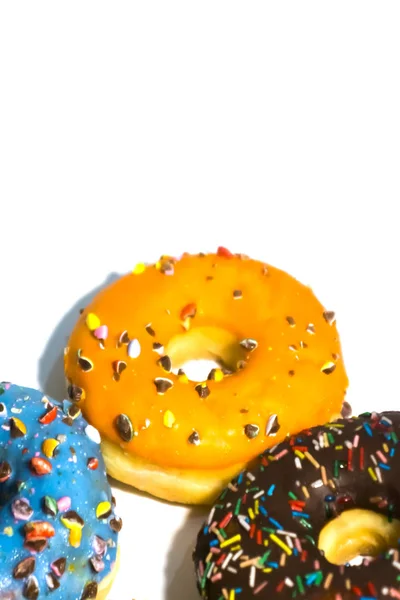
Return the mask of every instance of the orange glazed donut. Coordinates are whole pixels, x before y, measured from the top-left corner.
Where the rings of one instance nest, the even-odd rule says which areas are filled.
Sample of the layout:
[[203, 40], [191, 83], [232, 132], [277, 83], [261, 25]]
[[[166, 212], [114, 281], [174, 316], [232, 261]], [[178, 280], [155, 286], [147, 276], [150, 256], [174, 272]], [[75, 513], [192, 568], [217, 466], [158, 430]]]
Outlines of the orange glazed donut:
[[[348, 382], [333, 313], [324, 309], [311, 290], [281, 270], [219, 247], [217, 254], [183, 255], [179, 260], [163, 256], [155, 266], [137, 265], [134, 270], [100, 292], [80, 316], [65, 351], [65, 368], [70, 399], [79, 403], [85, 417], [102, 433], [104, 456], [109, 474], [119, 480], [156, 496], [172, 501], [188, 503], [211, 503], [224, 486], [252, 459], [290, 434], [328, 420], [340, 414]], [[220, 365], [201, 383], [190, 381], [179, 367], [190, 359], [212, 358]]]

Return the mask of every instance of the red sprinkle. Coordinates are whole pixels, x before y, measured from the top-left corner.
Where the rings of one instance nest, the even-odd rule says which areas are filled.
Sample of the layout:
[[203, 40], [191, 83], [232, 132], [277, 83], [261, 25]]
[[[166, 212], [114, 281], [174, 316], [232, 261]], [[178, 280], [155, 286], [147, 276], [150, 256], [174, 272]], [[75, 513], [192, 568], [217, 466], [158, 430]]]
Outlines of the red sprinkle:
[[263, 543], [262, 536], [262, 532], [261, 530], [257, 530], [257, 537], [256, 535], [257, 544], [262, 545]]
[[47, 425], [54, 421], [56, 419], [57, 415], [57, 407], [53, 407], [43, 415], [43, 416], [39, 418], [39, 422], [42, 424]]
[[53, 537], [55, 534], [55, 529], [51, 523], [44, 521], [36, 521], [28, 524], [26, 527], [25, 541], [34, 541], [42, 539], [47, 539]]
[[277, 593], [278, 592], [281, 592], [283, 589], [285, 585], [285, 580], [282, 580], [278, 585], [276, 588]]
[[87, 465], [90, 470], [96, 470], [98, 467], [98, 459], [94, 457], [90, 458], [89, 457]]
[[195, 303], [189, 303], [181, 310], [180, 315], [181, 320], [184, 320], [189, 317], [192, 318], [196, 315], [197, 309], [197, 307]]
[[219, 246], [217, 250], [217, 256], [223, 257], [226, 258], [232, 258], [234, 255], [226, 248], [222, 246]]
[[363, 470], [364, 468], [364, 447], [361, 447], [360, 450], [360, 469]]
[[358, 597], [362, 597], [362, 592], [360, 588], [355, 586], [352, 586], [352, 590]]
[[250, 528], [250, 530], [249, 535], [252, 540], [254, 538], [255, 530], [256, 532], [256, 527], [255, 523], [253, 523]]
[[219, 529], [223, 529], [228, 525], [231, 520], [233, 516], [233, 512], [229, 512], [220, 522], [218, 526]]
[[377, 597], [377, 592], [375, 587], [373, 583], [372, 582], [368, 582], [367, 587], [368, 585], [368, 589], [372, 597]]
[[348, 471], [353, 471], [353, 466], [352, 462], [353, 456], [353, 450], [354, 449], [350, 448], [348, 450]]
[[216, 565], [220, 566], [224, 561], [227, 555], [223, 553], [218, 560], [217, 562], [216, 560]]
[[30, 460], [30, 465], [32, 469], [35, 473], [37, 475], [43, 475], [50, 474], [52, 471], [52, 466], [50, 462], [45, 459], [41, 457], [35, 457]]

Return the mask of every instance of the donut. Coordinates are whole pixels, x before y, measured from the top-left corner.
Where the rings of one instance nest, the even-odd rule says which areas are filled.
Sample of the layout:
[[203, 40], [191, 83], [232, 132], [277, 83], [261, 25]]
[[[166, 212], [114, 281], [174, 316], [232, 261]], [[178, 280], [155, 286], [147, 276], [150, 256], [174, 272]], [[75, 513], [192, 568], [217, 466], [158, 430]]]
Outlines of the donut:
[[[179, 259], [163, 257], [153, 265], [140, 264], [96, 295], [78, 317], [65, 350], [65, 371], [70, 399], [78, 404], [87, 420], [100, 431], [103, 441], [102, 449], [108, 473], [120, 481], [167, 500], [183, 503], [212, 503], [223, 488], [249, 461], [290, 432], [323, 422], [340, 413], [348, 383], [334, 313], [324, 308], [309, 288], [279, 269], [220, 248], [215, 254], [184, 255]], [[213, 359], [216, 365], [200, 382], [189, 381], [183, 364], [190, 359]]]
[[113, 500], [100, 450], [100, 438], [98, 432], [84, 420], [78, 407], [69, 401], [59, 403], [45, 396], [39, 391], [2, 382], [0, 391], [0, 600], [10, 600], [51, 598], [55, 600], [105, 600], [116, 572], [118, 535], [122, 522], [115, 514]]
[[[387, 412], [382, 414], [370, 413], [305, 430], [263, 453], [248, 470], [242, 471], [221, 494], [198, 535], [194, 557], [199, 593], [206, 600], [253, 600], [259, 598], [289, 599], [298, 598], [336, 600], [400, 598], [400, 412]], [[351, 560], [357, 556], [359, 565], [355, 565]]]

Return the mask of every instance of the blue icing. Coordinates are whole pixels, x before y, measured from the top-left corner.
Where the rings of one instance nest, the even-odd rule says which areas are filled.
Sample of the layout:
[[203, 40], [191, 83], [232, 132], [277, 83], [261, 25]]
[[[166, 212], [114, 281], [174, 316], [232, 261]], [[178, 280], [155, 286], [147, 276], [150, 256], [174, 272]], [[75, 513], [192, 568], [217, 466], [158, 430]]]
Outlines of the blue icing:
[[[54, 600], [78, 600], [95, 597], [96, 586], [113, 568], [116, 558], [119, 519], [114, 514], [111, 491], [106, 476], [104, 461], [101, 455], [97, 432], [79, 415], [73, 421], [67, 414], [73, 405], [67, 402], [60, 404], [35, 390], [4, 383], [0, 387], [0, 599], [13, 600], [50, 598]], [[79, 547], [72, 546], [70, 542], [71, 531], [60, 521], [64, 517], [70, 522], [80, 518], [84, 520]], [[52, 467], [51, 473], [39, 475], [32, 471], [31, 458], [45, 459]], [[47, 438], [59, 441], [54, 457], [44, 455], [42, 445]], [[55, 420], [46, 425], [38, 420], [54, 406], [58, 408]], [[109, 515], [97, 519], [96, 510], [100, 503], [110, 503]], [[63, 575], [53, 563], [59, 559], [67, 559]], [[98, 469], [90, 469], [87, 464], [90, 458], [98, 459]], [[46, 548], [41, 548], [45, 543], [43, 528], [51, 533], [54, 527], [54, 536], [47, 538]], [[58, 515], [48, 513], [62, 497]], [[21, 578], [12, 576], [18, 564]], [[26, 547], [26, 540], [32, 537], [33, 548]], [[44, 496], [50, 497], [45, 513]], [[40, 527], [31, 523], [46, 522]]]

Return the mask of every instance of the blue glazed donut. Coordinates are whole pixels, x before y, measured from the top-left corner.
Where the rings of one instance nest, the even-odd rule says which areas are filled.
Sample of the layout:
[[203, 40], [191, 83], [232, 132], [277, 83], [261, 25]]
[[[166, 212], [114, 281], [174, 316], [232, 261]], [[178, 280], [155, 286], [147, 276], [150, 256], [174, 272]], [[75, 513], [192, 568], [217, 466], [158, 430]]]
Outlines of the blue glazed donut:
[[105, 598], [116, 570], [117, 542], [122, 523], [114, 512], [115, 503], [106, 476], [105, 467], [100, 451], [100, 437], [97, 431], [86, 422], [75, 405], [67, 401], [61, 404], [32, 389], [1, 382], [0, 389], [0, 600], [38, 599], [47, 598], [54, 600], [82, 600]]

